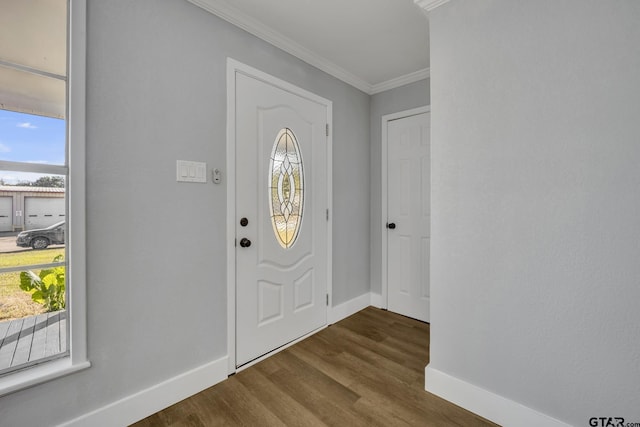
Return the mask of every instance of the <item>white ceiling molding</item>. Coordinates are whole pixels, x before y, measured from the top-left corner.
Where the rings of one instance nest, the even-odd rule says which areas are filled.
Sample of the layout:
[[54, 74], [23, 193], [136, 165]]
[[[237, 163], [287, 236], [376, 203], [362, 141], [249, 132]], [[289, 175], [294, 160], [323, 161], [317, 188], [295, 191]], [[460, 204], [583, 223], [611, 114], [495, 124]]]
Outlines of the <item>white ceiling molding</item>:
[[193, 4], [217, 16], [267, 42], [344, 82], [370, 95], [414, 82], [429, 77], [429, 69], [424, 69], [380, 83], [372, 84], [349, 72], [325, 58], [315, 53], [270, 27], [249, 16], [221, 0], [187, 0]]
[[371, 95], [402, 86], [422, 80], [430, 77], [430, 68], [426, 68], [409, 74], [383, 82], [376, 84], [371, 86], [371, 90], [370, 93]]
[[284, 36], [278, 32], [241, 12], [222, 1], [218, 0], [187, 0], [190, 2], [246, 31], [250, 33], [319, 69], [369, 94], [371, 91], [371, 85], [367, 82], [307, 49], [294, 41]]
[[427, 13], [430, 12], [436, 8], [448, 2], [450, 0], [414, 0], [414, 3], [424, 9]]

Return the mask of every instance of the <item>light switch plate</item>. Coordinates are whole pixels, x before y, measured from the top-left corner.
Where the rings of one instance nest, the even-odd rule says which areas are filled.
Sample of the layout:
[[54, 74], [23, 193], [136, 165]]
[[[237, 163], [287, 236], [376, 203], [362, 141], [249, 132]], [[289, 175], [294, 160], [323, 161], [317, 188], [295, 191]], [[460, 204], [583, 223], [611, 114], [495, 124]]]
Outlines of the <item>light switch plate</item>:
[[197, 162], [191, 161], [177, 160], [177, 182], [182, 182], [207, 183], [207, 175], [206, 173], [207, 167], [205, 162]]

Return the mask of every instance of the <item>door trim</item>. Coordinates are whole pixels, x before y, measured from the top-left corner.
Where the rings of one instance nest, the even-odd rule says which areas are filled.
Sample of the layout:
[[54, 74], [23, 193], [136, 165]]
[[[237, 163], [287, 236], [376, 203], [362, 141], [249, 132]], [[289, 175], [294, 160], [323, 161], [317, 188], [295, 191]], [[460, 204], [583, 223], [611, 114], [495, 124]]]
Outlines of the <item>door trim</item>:
[[236, 373], [236, 259], [235, 252], [236, 226], [235, 222], [236, 214], [236, 165], [235, 142], [236, 102], [236, 73], [241, 73], [296, 95], [318, 103], [326, 107], [327, 114], [326, 121], [328, 125], [327, 148], [327, 206], [329, 213], [327, 224], [327, 285], [328, 301], [325, 326], [330, 322], [332, 306], [332, 221], [333, 217], [332, 200], [332, 101], [328, 100], [285, 81], [270, 75], [231, 58], [227, 58], [227, 119], [226, 128], [227, 206], [227, 248], [226, 252], [227, 258], [227, 340], [228, 374]]
[[388, 239], [386, 225], [388, 217], [387, 205], [388, 203], [388, 194], [387, 190], [388, 180], [388, 139], [387, 135], [389, 122], [429, 112], [431, 111], [430, 105], [419, 107], [391, 114], [383, 115], [381, 121], [382, 125], [381, 136], [382, 138], [381, 145], [381, 215], [382, 221], [380, 230], [381, 236], [381, 308], [388, 309]]

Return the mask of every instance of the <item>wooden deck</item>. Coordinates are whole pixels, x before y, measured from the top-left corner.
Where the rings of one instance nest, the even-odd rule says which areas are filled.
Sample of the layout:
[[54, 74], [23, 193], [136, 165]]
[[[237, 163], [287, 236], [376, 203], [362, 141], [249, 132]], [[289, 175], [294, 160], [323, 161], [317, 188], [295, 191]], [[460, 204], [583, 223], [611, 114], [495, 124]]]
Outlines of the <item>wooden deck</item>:
[[67, 315], [65, 310], [7, 321], [0, 322], [0, 373], [12, 367], [50, 357], [60, 353], [66, 351], [66, 319]]

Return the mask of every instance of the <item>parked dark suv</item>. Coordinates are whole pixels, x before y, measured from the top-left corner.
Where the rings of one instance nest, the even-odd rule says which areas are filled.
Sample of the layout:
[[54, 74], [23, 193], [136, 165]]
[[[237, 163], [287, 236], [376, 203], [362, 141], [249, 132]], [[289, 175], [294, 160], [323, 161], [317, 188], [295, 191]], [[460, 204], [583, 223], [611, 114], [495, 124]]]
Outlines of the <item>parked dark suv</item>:
[[24, 247], [31, 247], [34, 249], [44, 249], [53, 244], [65, 244], [65, 221], [63, 221], [42, 229], [36, 229], [20, 232], [17, 237], [16, 242], [17, 246]]

